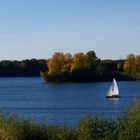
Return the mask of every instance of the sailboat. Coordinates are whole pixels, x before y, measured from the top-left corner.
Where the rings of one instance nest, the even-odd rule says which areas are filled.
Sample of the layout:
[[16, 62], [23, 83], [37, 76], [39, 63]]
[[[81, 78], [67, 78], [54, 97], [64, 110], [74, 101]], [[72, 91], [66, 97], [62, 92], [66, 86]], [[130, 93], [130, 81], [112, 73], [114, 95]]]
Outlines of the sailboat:
[[119, 93], [119, 91], [117, 83], [115, 79], [113, 79], [113, 81], [107, 93], [106, 98], [120, 98]]

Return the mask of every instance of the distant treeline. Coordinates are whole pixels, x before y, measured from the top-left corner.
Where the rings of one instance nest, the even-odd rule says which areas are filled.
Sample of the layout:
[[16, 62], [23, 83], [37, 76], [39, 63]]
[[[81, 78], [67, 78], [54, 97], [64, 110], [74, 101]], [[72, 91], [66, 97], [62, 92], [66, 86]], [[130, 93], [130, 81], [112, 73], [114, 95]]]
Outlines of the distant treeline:
[[40, 72], [42, 78], [49, 82], [57, 82], [55, 81], [64, 82], [85, 82], [104, 81], [109, 81], [113, 79], [111, 78], [115, 78], [118, 80], [140, 80], [140, 55], [134, 56], [136, 55], [130, 54], [128, 55], [126, 60], [101, 60], [97, 57], [95, 52], [94, 51], [90, 51], [85, 54], [86, 53], [77, 53], [72, 56], [70, 53], [65, 54], [61, 52], [57, 52], [49, 59], [47, 64], [48, 70], [44, 72]]
[[18, 61], [14, 61], [4, 60], [0, 61], [0, 77], [36, 77], [41, 75], [41, 77], [47, 81], [52, 82], [58, 81], [63, 82], [85, 82], [104, 81], [108, 81], [112, 80], [113, 77], [117, 79], [118, 80], [140, 80], [140, 55], [135, 56], [134, 54], [130, 54], [128, 55], [126, 60], [102, 60], [97, 57], [95, 52], [94, 51], [90, 51], [85, 54], [86, 53], [77, 53], [72, 56], [70, 53], [65, 54], [61, 52], [57, 52], [49, 59], [48, 60], [44, 59], [34, 59]]
[[15, 61], [11, 61], [7, 60], [0, 61], [0, 77], [35, 77], [40, 75], [40, 73], [38, 72], [43, 71], [47, 70], [47, 64], [46, 66], [47, 61], [43, 59], [38, 60], [34, 59], [30, 59], [32, 60]]

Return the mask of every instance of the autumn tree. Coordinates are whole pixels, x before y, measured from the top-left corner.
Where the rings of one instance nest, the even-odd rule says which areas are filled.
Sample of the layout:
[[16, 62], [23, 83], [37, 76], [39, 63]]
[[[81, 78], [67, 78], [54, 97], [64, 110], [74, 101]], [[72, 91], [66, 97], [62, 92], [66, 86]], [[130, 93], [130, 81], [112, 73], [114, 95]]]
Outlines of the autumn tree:
[[64, 57], [65, 61], [64, 59], [65, 62], [63, 67], [63, 71], [66, 72], [70, 72], [72, 60], [72, 55], [70, 53], [66, 53], [65, 55], [64, 53]]
[[49, 61], [48, 64], [48, 75], [55, 76], [61, 76], [61, 75], [64, 70], [65, 61], [65, 57], [63, 53], [59, 52], [56, 52]]
[[129, 54], [127, 57], [126, 62], [125, 60], [124, 68], [125, 72], [127, 72], [132, 78], [136, 79], [140, 79], [140, 55], [135, 56], [134, 54]]
[[78, 70], [86, 68], [85, 67], [85, 62], [86, 58], [84, 53], [76, 53], [73, 57], [72, 63], [71, 66], [71, 71], [75, 71]]
[[90, 51], [85, 54], [86, 53], [77, 53], [72, 56], [69, 52], [65, 54], [61, 52], [57, 52], [49, 59], [48, 64], [48, 69], [47, 73], [41, 72], [40, 73], [41, 76], [48, 81], [73, 81], [77, 82], [94, 81], [103, 81], [110, 80], [114, 77], [123, 80], [140, 79], [140, 55], [135, 56], [134, 54], [130, 54], [128, 55], [126, 60], [101, 60], [97, 57], [95, 52], [94, 51]]
[[135, 71], [139, 73], [140, 73], [140, 55], [137, 55], [135, 58]]
[[124, 65], [124, 70], [129, 73], [132, 73], [134, 70], [135, 56], [134, 54], [131, 54], [127, 55], [127, 58]]

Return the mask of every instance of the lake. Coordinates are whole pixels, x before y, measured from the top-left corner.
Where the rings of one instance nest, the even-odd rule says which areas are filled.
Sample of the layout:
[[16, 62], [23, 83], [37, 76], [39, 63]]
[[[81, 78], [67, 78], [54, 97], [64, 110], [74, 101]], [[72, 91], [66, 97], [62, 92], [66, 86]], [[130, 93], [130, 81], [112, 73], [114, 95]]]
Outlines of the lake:
[[111, 82], [87, 83], [62, 83], [56, 84], [48, 83], [44, 82], [41, 78], [0, 78], [0, 112], [7, 114], [11, 114], [15, 113], [19, 116], [21, 116], [28, 119], [32, 118], [37, 121], [47, 120], [48, 122], [56, 124], [62, 124], [66, 123], [72, 125], [78, 122], [80, 118], [88, 114], [95, 116], [98, 114], [102, 114], [110, 118], [117, 118], [121, 113], [123, 111], [127, 108], [138, 98], [140, 98], [140, 81], [122, 82], [117, 82], [120, 90], [121, 99], [106, 99], [105, 97], [108, 90], [110, 86]]

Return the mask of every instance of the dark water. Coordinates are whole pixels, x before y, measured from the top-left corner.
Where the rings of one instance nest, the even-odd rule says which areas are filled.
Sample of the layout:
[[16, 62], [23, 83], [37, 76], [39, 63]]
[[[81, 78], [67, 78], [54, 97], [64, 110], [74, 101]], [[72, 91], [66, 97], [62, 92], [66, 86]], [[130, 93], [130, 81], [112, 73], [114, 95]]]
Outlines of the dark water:
[[118, 82], [121, 98], [116, 100], [110, 100], [105, 98], [106, 93], [111, 83], [112, 82], [90, 83], [80, 83], [52, 84], [43, 82], [40, 78], [0, 78], [0, 111], [8, 114], [15, 113], [20, 116], [28, 118], [32, 118], [38, 121], [46, 120], [52, 123], [64, 124], [65, 123], [72, 125], [76, 123], [80, 118], [87, 114], [91, 114], [94, 116], [98, 114], [103, 114], [107, 117], [111, 117], [115, 118], [119, 116], [123, 110], [130, 106], [136, 98], [140, 98], [140, 81], [132, 82]]

